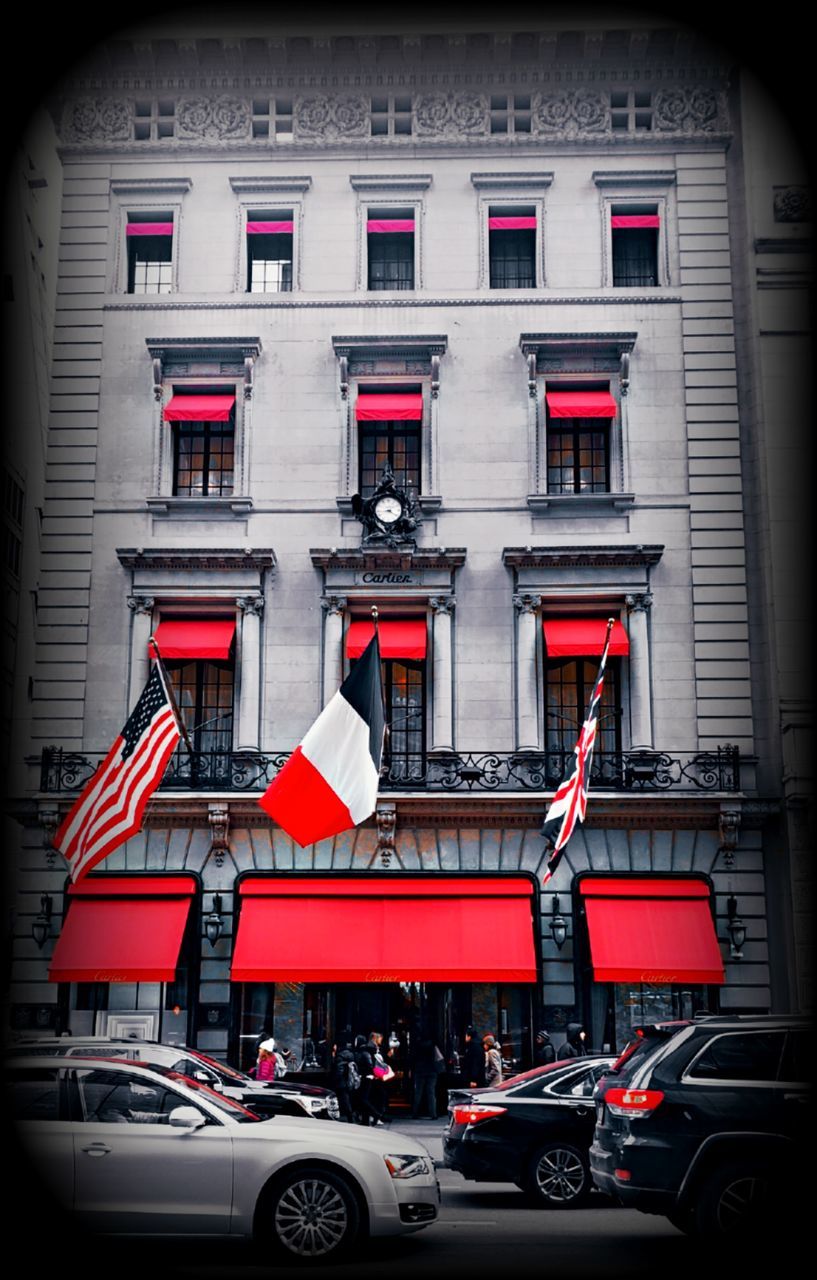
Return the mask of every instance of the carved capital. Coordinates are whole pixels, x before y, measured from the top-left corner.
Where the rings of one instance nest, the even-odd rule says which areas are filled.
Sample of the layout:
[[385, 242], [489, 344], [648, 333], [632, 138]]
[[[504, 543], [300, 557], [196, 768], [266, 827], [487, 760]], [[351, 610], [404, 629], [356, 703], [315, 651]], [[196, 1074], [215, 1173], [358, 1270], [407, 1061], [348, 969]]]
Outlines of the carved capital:
[[630, 594], [625, 597], [625, 602], [630, 613], [641, 612], [647, 612], [651, 609], [653, 602], [653, 595], [648, 592], [640, 594]]
[[346, 597], [340, 596], [329, 596], [321, 599], [321, 607], [328, 616], [343, 616], [347, 603]]
[[516, 593], [513, 597], [513, 604], [518, 614], [522, 615], [527, 614], [533, 614], [537, 611], [541, 604], [541, 596], [524, 593]]
[[741, 814], [739, 810], [722, 810], [719, 814], [719, 837], [720, 841], [719, 850], [724, 856], [724, 862], [727, 867], [733, 867], [738, 842], [741, 820]]
[[143, 615], [151, 616], [154, 608], [155, 601], [153, 597], [140, 595], [127, 597], [127, 606], [136, 616]]
[[254, 615], [260, 618], [263, 614], [265, 605], [264, 597], [258, 595], [242, 596], [236, 598], [236, 604], [239, 610], [245, 615], [249, 614]]
[[435, 615], [441, 615], [452, 616], [456, 607], [456, 601], [453, 597], [447, 596], [435, 596], [429, 598], [429, 604]]
[[208, 808], [208, 819], [211, 830], [211, 839], [210, 852], [213, 856], [217, 867], [222, 867], [225, 854], [229, 851], [229, 831], [230, 817], [228, 805], [210, 804]]
[[385, 868], [390, 865], [392, 856], [396, 853], [395, 837], [397, 814], [396, 805], [392, 802], [379, 802], [376, 808], [375, 815], [378, 837], [377, 854]]

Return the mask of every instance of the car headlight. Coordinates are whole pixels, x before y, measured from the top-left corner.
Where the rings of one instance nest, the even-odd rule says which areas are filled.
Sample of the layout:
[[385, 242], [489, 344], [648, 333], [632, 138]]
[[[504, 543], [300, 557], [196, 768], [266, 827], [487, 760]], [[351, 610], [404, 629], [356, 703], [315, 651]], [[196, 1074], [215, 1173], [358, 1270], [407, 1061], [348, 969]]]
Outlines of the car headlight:
[[430, 1172], [429, 1163], [425, 1157], [414, 1155], [389, 1154], [383, 1157], [392, 1178], [406, 1179], [424, 1175]]

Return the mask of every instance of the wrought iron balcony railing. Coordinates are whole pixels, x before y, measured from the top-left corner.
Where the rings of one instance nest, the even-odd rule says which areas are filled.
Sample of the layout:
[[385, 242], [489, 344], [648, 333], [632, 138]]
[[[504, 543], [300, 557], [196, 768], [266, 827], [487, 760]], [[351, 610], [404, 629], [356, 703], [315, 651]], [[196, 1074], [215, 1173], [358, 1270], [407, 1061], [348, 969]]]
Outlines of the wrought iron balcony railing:
[[[380, 791], [477, 792], [505, 792], [548, 791], [556, 789], [571, 759], [572, 751], [555, 751], [544, 753], [464, 752], [398, 761], [384, 767]], [[740, 753], [736, 746], [726, 745], [711, 751], [693, 753], [653, 751], [645, 749], [616, 753], [599, 753], [593, 756], [591, 786], [600, 789], [634, 793], [667, 791], [708, 792], [736, 792], [740, 790]], [[262, 792], [283, 766], [291, 753], [202, 752], [190, 754], [178, 752], [170, 761], [160, 789], [190, 792]], [[41, 764], [41, 792], [71, 792], [79, 790], [93, 774], [104, 756], [78, 754], [53, 747], [43, 749]]]

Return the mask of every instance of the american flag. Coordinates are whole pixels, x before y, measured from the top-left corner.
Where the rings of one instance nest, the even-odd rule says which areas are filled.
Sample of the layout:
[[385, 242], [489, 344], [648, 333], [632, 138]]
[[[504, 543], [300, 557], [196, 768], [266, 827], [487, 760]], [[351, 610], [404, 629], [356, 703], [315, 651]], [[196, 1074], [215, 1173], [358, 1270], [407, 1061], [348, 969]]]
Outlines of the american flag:
[[556, 791], [543, 824], [541, 832], [552, 851], [543, 879], [543, 885], [551, 878], [577, 822], [582, 822], [585, 817], [593, 748], [595, 743], [599, 707], [602, 697], [605, 669], [614, 619], [609, 619], [597, 677], [575, 748], [573, 763]]
[[158, 664], [153, 670], [135, 707], [105, 759], [89, 781], [56, 833], [53, 845], [67, 860], [72, 881], [77, 881], [140, 829], [146, 803], [161, 780], [168, 761], [180, 738], [180, 730]]

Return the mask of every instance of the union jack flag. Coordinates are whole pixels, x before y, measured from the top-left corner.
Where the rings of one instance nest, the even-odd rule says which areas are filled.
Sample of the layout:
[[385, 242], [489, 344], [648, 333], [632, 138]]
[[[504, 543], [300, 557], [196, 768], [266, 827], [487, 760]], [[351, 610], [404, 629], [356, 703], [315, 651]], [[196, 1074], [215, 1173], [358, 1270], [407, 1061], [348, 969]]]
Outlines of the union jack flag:
[[180, 729], [160, 668], [156, 664], [127, 722], [102, 763], [88, 782], [56, 833], [53, 846], [66, 858], [72, 880], [77, 881], [140, 829], [145, 806], [161, 780], [168, 761], [180, 738]]
[[574, 751], [573, 762], [556, 791], [543, 824], [541, 833], [552, 850], [543, 879], [543, 885], [551, 878], [577, 822], [582, 822], [585, 818], [592, 757], [596, 736], [598, 715], [603, 689], [606, 662], [614, 619], [609, 619], [606, 636], [595, 683]]

